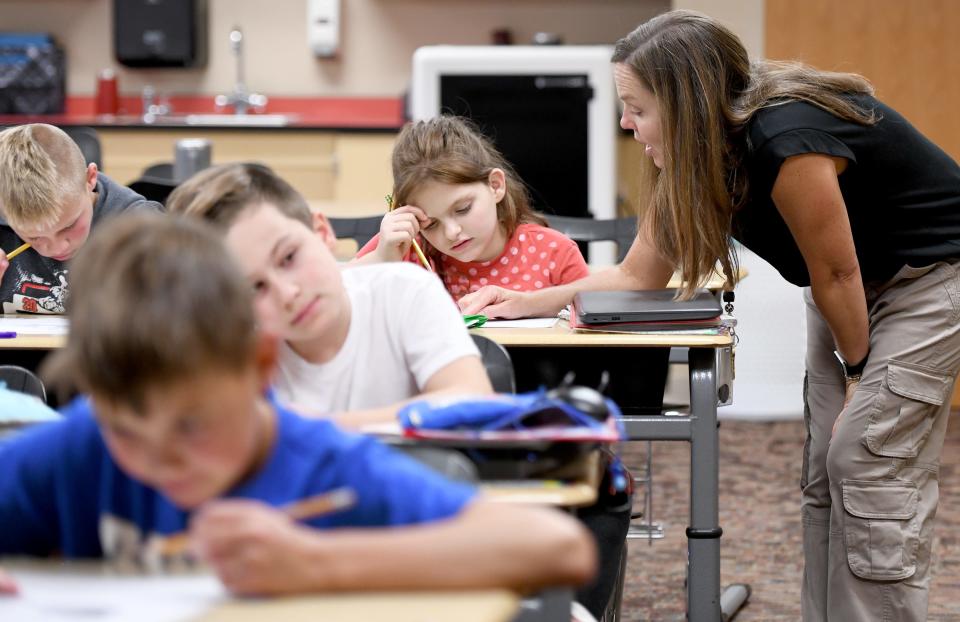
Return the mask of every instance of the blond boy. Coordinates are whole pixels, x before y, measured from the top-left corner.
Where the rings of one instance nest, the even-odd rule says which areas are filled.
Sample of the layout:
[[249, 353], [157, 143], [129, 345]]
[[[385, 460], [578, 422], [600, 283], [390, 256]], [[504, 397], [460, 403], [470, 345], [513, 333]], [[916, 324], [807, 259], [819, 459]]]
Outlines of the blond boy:
[[[278, 404], [266, 393], [277, 357], [277, 340], [255, 329], [251, 291], [215, 232], [202, 222], [149, 214], [121, 215], [95, 235], [76, 263], [77, 287], [70, 301], [71, 329], [67, 345], [52, 363], [52, 377], [68, 380], [91, 397], [72, 402], [61, 421], [36, 427], [0, 446], [0, 555], [53, 555], [143, 560], [156, 540], [189, 529], [192, 548], [236, 594], [503, 586], [521, 589], [583, 582], [591, 576], [595, 561], [589, 535], [571, 518], [557, 511], [489, 502], [467, 485], [451, 482], [369, 438], [343, 433], [329, 420], [305, 419]], [[278, 507], [343, 487], [356, 494], [356, 504], [330, 515], [294, 521]], [[0, 591], [16, 588], [0, 574]]]
[[[162, 206], [146, 199], [98, 172], [96, 163], [87, 164], [79, 148], [69, 136], [58, 128], [45, 124], [27, 124], [0, 131], [0, 301], [3, 313], [62, 313], [69, 288], [69, 261], [84, 244], [92, 228], [102, 221], [124, 210], [137, 209], [160, 210]], [[9, 261], [6, 254], [29, 242], [30, 248]]]

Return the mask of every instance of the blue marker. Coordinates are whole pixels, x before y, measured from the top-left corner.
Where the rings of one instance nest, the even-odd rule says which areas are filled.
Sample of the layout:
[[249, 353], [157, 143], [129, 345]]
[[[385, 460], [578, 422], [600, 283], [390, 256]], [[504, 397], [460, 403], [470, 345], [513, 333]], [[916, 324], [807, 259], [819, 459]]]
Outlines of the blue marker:
[[9, 339], [16, 338], [18, 334], [14, 331], [8, 331], [4, 332], [0, 332], [0, 339]]

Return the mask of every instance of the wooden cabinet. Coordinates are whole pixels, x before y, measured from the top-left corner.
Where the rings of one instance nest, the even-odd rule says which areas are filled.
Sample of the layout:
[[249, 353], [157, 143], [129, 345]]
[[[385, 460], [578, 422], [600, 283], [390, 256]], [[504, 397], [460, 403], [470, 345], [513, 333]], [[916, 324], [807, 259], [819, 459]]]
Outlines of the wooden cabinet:
[[98, 128], [102, 147], [104, 172], [122, 183], [129, 183], [139, 178], [143, 170], [152, 164], [173, 161], [175, 142], [184, 138], [208, 138], [212, 144], [212, 160], [214, 164], [243, 161], [261, 162], [269, 166], [301, 192], [311, 202], [343, 202], [360, 205], [368, 204], [380, 206], [391, 187], [390, 154], [395, 137], [393, 133], [351, 133], [326, 130], [294, 130], [178, 129]]
[[[377, 214], [385, 210], [384, 197], [392, 191], [391, 153], [396, 136], [394, 132], [351, 132], [316, 129], [265, 130], [261, 129], [101, 128], [96, 129], [101, 140], [103, 171], [120, 183], [128, 184], [139, 178], [148, 165], [173, 161], [175, 142], [185, 138], [206, 138], [212, 142], [212, 160], [214, 164], [245, 161], [261, 162], [269, 166], [301, 192], [309, 202], [329, 215], [344, 216]], [[626, 134], [617, 141], [619, 214], [637, 214], [641, 197], [647, 196], [642, 180], [642, 167], [649, 165], [649, 159], [643, 155], [643, 147]]]

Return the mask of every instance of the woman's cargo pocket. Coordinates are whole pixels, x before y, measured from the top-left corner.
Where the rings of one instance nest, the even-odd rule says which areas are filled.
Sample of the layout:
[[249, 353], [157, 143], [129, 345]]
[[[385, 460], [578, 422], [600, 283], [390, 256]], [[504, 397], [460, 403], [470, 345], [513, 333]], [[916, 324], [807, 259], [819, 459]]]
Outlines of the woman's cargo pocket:
[[877, 395], [873, 409], [869, 416], [864, 434], [864, 442], [868, 449], [876, 455], [898, 458], [914, 458], [930, 432], [935, 415], [946, 400], [953, 382], [952, 377], [930, 368], [891, 360], [888, 364], [886, 377]]
[[855, 480], [844, 480], [842, 484], [843, 502], [845, 511], [843, 532], [848, 564], [854, 575], [867, 580], [901, 580], [912, 576], [916, 569], [916, 553], [919, 537], [919, 522], [916, 518], [919, 492], [915, 484], [906, 480], [861, 481]]

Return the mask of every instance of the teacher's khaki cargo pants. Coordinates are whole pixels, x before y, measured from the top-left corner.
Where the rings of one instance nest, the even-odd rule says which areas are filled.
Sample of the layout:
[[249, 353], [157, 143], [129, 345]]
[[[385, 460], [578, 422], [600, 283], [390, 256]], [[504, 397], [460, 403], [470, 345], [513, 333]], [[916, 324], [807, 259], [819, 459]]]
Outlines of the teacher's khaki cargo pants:
[[939, 459], [947, 425], [953, 384], [960, 367], [960, 263], [939, 263], [923, 268], [905, 267], [883, 286], [867, 288], [871, 351], [861, 382], [831, 440], [831, 429], [844, 403], [844, 382], [829, 328], [813, 302], [809, 288], [803, 293], [807, 304], [808, 334], [805, 391], [806, 442], [801, 480], [805, 563], [802, 591], [802, 608], [804, 621], [858, 622], [926, 621], [931, 559], [932, 530], [938, 502]]

